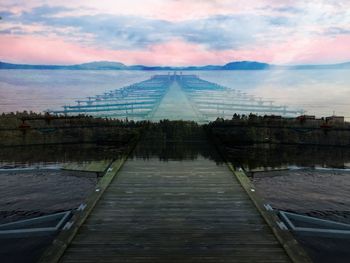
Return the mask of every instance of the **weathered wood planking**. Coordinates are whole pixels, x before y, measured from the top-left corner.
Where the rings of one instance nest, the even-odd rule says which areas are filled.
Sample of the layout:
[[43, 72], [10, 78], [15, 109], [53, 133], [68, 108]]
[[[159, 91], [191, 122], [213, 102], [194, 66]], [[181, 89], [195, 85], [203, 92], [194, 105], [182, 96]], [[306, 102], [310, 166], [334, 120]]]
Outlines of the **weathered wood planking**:
[[275, 237], [270, 227], [266, 223], [245, 191], [226, 165], [218, 165], [212, 160], [199, 158], [195, 160], [161, 162], [158, 158], [151, 158], [146, 160], [136, 159], [129, 159], [120, 170], [118, 177], [113, 180], [61, 258], [61, 262], [207, 262], [290, 262], [288, 255]]
[[102, 160], [100, 161], [91, 161], [83, 163], [78, 163], [78, 162], [66, 164], [63, 168], [65, 170], [80, 171], [93, 172], [102, 173], [106, 171], [107, 169], [111, 164], [113, 160]]

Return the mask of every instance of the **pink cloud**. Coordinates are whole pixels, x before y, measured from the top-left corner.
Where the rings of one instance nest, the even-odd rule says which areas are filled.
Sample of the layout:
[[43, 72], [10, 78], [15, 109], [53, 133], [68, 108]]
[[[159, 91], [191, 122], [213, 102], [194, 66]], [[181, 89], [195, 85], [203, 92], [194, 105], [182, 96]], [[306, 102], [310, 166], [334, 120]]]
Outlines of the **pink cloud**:
[[202, 45], [189, 43], [175, 39], [166, 43], [153, 45], [143, 50], [119, 50], [99, 49], [91, 47], [85, 47], [72, 43], [70, 43], [58, 38], [51, 38], [28, 36], [1, 36], [0, 41], [0, 59], [6, 61], [21, 63], [54, 64], [70, 64], [101, 60], [120, 61], [129, 64], [164, 65], [192, 65], [215, 64], [223, 64], [229, 61], [240, 59], [254, 59], [266, 60], [269, 56], [255, 51], [236, 51], [232, 50], [224, 51], [214, 51], [208, 50]]
[[[172, 23], [176, 29], [176, 24], [181, 24], [179, 20], [188, 20], [225, 14], [241, 14], [246, 17], [249, 23], [237, 23], [233, 26], [224, 21], [203, 20], [194, 32], [183, 30], [181, 25], [177, 33], [172, 36], [177, 38], [162, 44], [162, 39], [168, 39], [168, 30], [156, 27], [160, 21], [143, 25], [129, 35], [115, 32], [99, 35], [99, 26], [95, 25], [95, 29], [89, 29], [89, 23], [84, 22], [66, 26], [53, 26], [46, 22], [26, 23], [12, 22], [3, 20], [0, 26], [0, 31], [12, 30], [12, 34], [0, 35], [0, 60], [27, 63], [69, 64], [97, 60], [111, 60], [120, 61], [129, 64], [168, 65], [185, 65], [222, 64], [234, 60], [258, 60], [277, 64], [286, 63], [326, 63], [350, 60], [348, 49], [349, 44], [349, 36], [341, 35], [334, 37], [323, 35], [329, 26], [347, 29], [346, 23], [341, 18], [345, 18], [343, 11], [350, 5], [348, 0], [339, 0], [331, 4], [328, 0], [311, 1], [306, 4], [299, 0], [158, 0], [130, 0], [126, 1], [104, 0], [78, 1], [64, 0], [51, 0], [49, 6], [66, 6], [68, 10], [54, 15], [63, 20], [68, 16], [78, 17], [83, 14], [99, 14], [130, 15], [176, 21]], [[246, 35], [255, 39], [243, 41], [236, 50], [208, 50], [207, 47], [216, 42], [214, 38], [209, 39], [215, 25], [222, 34], [230, 35], [225, 47], [236, 45], [234, 40], [244, 39]], [[24, 3], [19, 0], [3, 0], [0, 6], [19, 15], [24, 11], [29, 12], [31, 8], [43, 6], [47, 1], [42, 0], [31, 0]], [[291, 23], [288, 27], [284, 25], [271, 25], [265, 21], [266, 17], [275, 17], [279, 12], [277, 7], [292, 7], [305, 11], [300, 14], [282, 14], [291, 19]], [[101, 46], [107, 44], [109, 36], [113, 45], [119, 41], [123, 47], [130, 45], [139, 46], [139, 50], [113, 50], [105, 47], [85, 46], [79, 40], [84, 38], [85, 43], [96, 43], [100, 41]], [[132, 40], [143, 28], [154, 27], [146, 37], [141, 35], [140, 39], [146, 38], [148, 42], [159, 41], [158, 43], [145, 47]], [[198, 35], [203, 34], [202, 44], [197, 42], [190, 43], [181, 39], [190, 39], [191, 34]], [[126, 20], [124, 27], [138, 27], [133, 24], [129, 25], [130, 20]], [[108, 23], [108, 28], [113, 28], [114, 20]], [[158, 38], [161, 34], [165, 34], [164, 38]], [[255, 21], [251, 15], [258, 16]]]
[[73, 14], [82, 13], [102, 13], [126, 15], [131, 15], [156, 18], [171, 21], [175, 21], [206, 17], [214, 15], [220, 15], [246, 12], [251, 13], [256, 13], [259, 8], [268, 6], [273, 7], [278, 7], [288, 5], [294, 5], [299, 1], [291, 0], [141, 0], [116, 1], [114, 0], [92, 0], [88, 1], [82, 0], [77, 0], [73, 1], [69, 0], [54, 0], [50, 1], [40, 0], [20, 1], [6, 0], [2, 0], [1, 5], [9, 11], [19, 14], [30, 9], [43, 5], [56, 6], [64, 6], [74, 8]]
[[333, 38], [320, 37], [315, 39], [297, 40], [290, 39], [283, 43], [243, 50], [208, 50], [203, 45], [190, 43], [177, 39], [161, 44], [152, 45], [145, 49], [141, 50], [118, 50], [102, 49], [91, 47], [87, 47], [65, 41], [59, 38], [51, 38], [28, 36], [18, 36], [4, 35], [0, 37], [0, 60], [19, 63], [52, 64], [71, 64], [102, 60], [119, 61], [128, 64], [165, 65], [175, 65], [177, 66], [186, 65], [224, 64], [230, 61], [239, 60], [255, 60], [279, 64], [282, 63], [303, 63], [336, 62], [350, 60], [350, 54], [347, 49], [350, 45], [350, 36], [340, 36]]
[[261, 48], [261, 51], [265, 53], [269, 62], [280, 64], [294, 64], [298, 63], [303, 64], [310, 64], [314, 63], [318, 64], [327, 63], [337, 63], [346, 61], [350, 61], [350, 54], [349, 50], [350, 42], [350, 35], [339, 35], [334, 37], [319, 36], [315, 37], [307, 37], [301, 38], [295, 37], [288, 39], [284, 42], [279, 44], [273, 44], [265, 48]]
[[50, 64], [68, 64], [91, 59], [94, 57], [94, 53], [73, 43], [68, 43], [61, 39], [57, 39], [31, 36], [18, 36], [4, 35], [0, 37], [0, 58], [3, 60], [24, 63], [32, 63], [41, 64], [45, 63]]
[[332, 38], [321, 37], [311, 40], [309, 44], [305, 49], [303, 53], [299, 58], [300, 63], [307, 63], [311, 62], [318, 63], [334, 63], [344, 61], [350, 61], [350, 54], [349, 50], [350, 44], [350, 35], [339, 35], [339, 36]]

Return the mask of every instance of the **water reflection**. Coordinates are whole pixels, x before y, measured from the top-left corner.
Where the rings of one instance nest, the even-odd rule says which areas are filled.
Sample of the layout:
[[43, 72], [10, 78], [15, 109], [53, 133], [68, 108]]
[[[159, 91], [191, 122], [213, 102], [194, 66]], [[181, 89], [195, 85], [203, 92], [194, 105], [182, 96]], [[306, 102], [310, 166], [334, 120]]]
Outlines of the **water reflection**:
[[238, 146], [234, 148], [227, 148], [229, 160], [236, 166], [242, 166], [247, 170], [270, 168], [277, 168], [293, 166], [302, 167], [318, 167], [343, 168], [349, 168], [350, 156], [350, 149], [345, 147], [333, 147], [300, 145], [281, 145], [259, 144], [261, 145], [243, 146]]
[[[350, 149], [343, 147], [328, 147], [285, 145], [277, 145], [261, 144], [255, 145], [237, 146], [233, 148], [227, 148], [228, 157], [229, 161], [237, 167], [243, 167], [247, 170], [274, 168], [286, 168], [291, 166], [302, 167], [321, 167], [338, 168], [342, 169], [346, 168], [350, 168]], [[65, 163], [109, 160], [117, 158], [125, 151], [125, 147], [111, 145], [89, 144], [68, 144], [66, 145], [30, 146], [20, 147], [7, 147], [0, 149], [0, 168], [20, 166], [59, 164]], [[131, 154], [129, 158], [158, 158], [163, 161], [172, 160], [194, 160], [198, 158], [204, 158], [213, 160], [218, 163], [223, 162], [209, 141], [204, 138], [197, 140], [173, 140], [160, 137], [156, 139], [145, 138], [139, 143]]]
[[[226, 148], [227, 156], [228, 160], [236, 167], [242, 167], [246, 170], [258, 170], [284, 168], [309, 167], [312, 168], [319, 167], [336, 168], [341, 169], [350, 168], [350, 149], [343, 147], [331, 147], [288, 145], [279, 145], [261, 144], [259, 145], [252, 145], [238, 146], [234, 148]], [[197, 141], [169, 141], [162, 139], [156, 141], [152, 140], [145, 140], [136, 147], [132, 154], [132, 158], [148, 158], [157, 157], [161, 160], [194, 160], [198, 158], [204, 158], [213, 160], [217, 163], [222, 163], [223, 161], [216, 151], [214, 146], [207, 140]]]
[[99, 161], [109, 159], [109, 160], [117, 158], [124, 151], [124, 147], [122, 147], [111, 145], [87, 144], [68, 144], [66, 145], [46, 145], [15, 147], [4, 147], [0, 149], [0, 168], [19, 166], [20, 167], [24, 166], [41, 165], [58, 164], [74, 162]]
[[143, 158], [141, 159], [159, 158], [159, 160], [166, 161], [174, 160], [178, 161], [185, 160], [195, 160], [199, 158], [203, 158], [213, 160], [217, 163], [222, 163], [222, 161], [217, 153], [213, 147], [209, 142], [205, 140], [197, 141], [173, 141], [164, 139], [160, 139], [156, 141], [152, 140], [144, 140], [139, 143], [131, 154], [130, 158]]
[[[320, 116], [326, 116], [331, 115], [334, 110], [337, 115], [343, 115], [349, 117], [350, 106], [348, 102], [350, 95], [349, 83], [350, 81], [350, 75], [348, 70], [273, 70], [269, 71], [214, 71], [198, 72], [199, 76], [209, 81], [215, 82], [234, 89], [239, 89], [259, 97], [263, 97], [274, 101], [279, 104], [285, 104], [292, 108], [303, 108], [308, 114]], [[329, 91], [331, 86], [332, 92]]]

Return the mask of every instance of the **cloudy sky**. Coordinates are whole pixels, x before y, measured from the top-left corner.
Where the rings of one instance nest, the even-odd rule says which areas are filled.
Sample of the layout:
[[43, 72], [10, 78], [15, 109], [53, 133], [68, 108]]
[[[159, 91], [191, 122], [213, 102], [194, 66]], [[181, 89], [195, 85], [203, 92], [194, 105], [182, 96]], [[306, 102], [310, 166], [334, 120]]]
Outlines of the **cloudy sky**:
[[279, 64], [332, 63], [350, 61], [350, 0], [185, 0], [26, 0], [0, 0], [0, 60], [8, 62], [42, 64], [70, 64], [101, 60], [120, 61], [126, 64], [169, 65], [191, 65], [224, 64], [230, 61], [243, 60], [253, 60]]

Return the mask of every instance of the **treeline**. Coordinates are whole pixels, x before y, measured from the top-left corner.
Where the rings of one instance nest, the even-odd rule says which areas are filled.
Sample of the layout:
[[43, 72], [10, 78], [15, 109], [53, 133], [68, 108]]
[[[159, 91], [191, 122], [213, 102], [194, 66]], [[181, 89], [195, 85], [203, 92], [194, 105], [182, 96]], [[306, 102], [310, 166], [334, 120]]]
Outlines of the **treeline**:
[[350, 127], [349, 123], [345, 122], [328, 121], [324, 118], [318, 119], [307, 120], [299, 118], [283, 118], [279, 116], [257, 116], [252, 114], [250, 115], [236, 115], [230, 120], [219, 119], [207, 125], [206, 130], [213, 136], [221, 141], [225, 145], [236, 145], [260, 143], [285, 144], [303, 144], [312, 145], [345, 146], [350, 146]]
[[73, 116], [61, 116], [27, 112], [18, 113], [2, 114], [0, 118], [0, 145], [21, 145], [67, 143], [113, 143], [121, 145], [127, 144], [131, 140], [142, 135], [145, 140], [149, 139], [163, 141], [199, 141], [204, 139], [208, 133], [213, 140], [220, 140], [224, 145], [231, 146], [261, 143], [280, 144], [294, 144], [307, 145], [350, 146], [350, 124], [336, 119], [283, 118], [279, 116], [236, 115], [230, 120], [219, 119], [204, 126], [192, 121], [177, 121], [163, 120], [156, 123], [145, 121], [122, 120], [81, 115]]
[[0, 117], [0, 145], [6, 146], [23, 145], [53, 144], [72, 143], [112, 143], [120, 145], [126, 144], [131, 140], [140, 135], [140, 129], [145, 124], [126, 120], [122, 120], [103, 118], [98, 118], [90, 116], [81, 115], [75, 116], [59, 116], [29, 112], [19, 112], [15, 113], [3, 114]]
[[191, 121], [176, 121], [162, 120], [156, 123], [148, 122], [143, 133], [142, 138], [133, 152], [131, 156], [145, 159], [155, 157], [165, 161], [170, 159], [174, 160], [195, 159], [200, 155], [212, 159], [213, 154], [212, 151], [208, 151], [206, 136], [205, 131], [202, 126], [195, 122]]
[[124, 120], [108, 118], [102, 118], [84, 115], [71, 116], [42, 114], [43, 113], [23, 112], [0, 114], [0, 145], [5, 145], [9, 146], [18, 145], [26, 145], [72, 143], [113, 143], [122, 145], [143, 134], [143, 138], [172, 141], [193, 141], [203, 139], [205, 133], [202, 127], [195, 122], [187, 121], [175, 121], [163, 120], [157, 123], [153, 123], [149, 121], [142, 121]]
[[136, 122], [132, 120], [124, 120], [108, 118], [97, 117], [86, 115], [64, 116], [66, 115], [54, 115], [23, 111], [25, 112], [7, 113], [2, 113], [0, 116], [0, 131], [6, 129], [11, 130], [9, 129], [28, 128], [43, 128], [49, 125], [52, 127], [72, 127], [75, 125], [86, 126], [90, 125], [91, 126], [116, 126], [139, 127], [143, 122]]
[[155, 139], [171, 141], [195, 141], [202, 140], [205, 136], [205, 132], [202, 126], [197, 123], [193, 121], [181, 121], [183, 120], [175, 121], [165, 120], [161, 120], [155, 123], [153, 122], [144, 122], [146, 128], [143, 137], [145, 139]]

